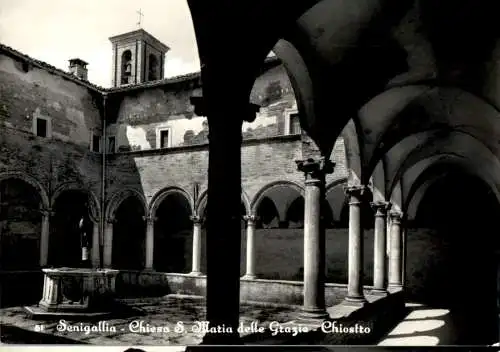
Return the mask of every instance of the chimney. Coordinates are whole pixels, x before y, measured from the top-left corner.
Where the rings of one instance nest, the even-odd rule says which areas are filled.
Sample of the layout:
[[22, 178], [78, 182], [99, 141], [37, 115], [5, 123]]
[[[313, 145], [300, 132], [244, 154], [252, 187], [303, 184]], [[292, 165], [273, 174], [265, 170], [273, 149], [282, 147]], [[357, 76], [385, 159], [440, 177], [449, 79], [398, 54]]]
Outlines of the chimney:
[[76, 59], [70, 59], [69, 62], [69, 72], [79, 78], [83, 80], [88, 80], [88, 72], [87, 67], [86, 67], [88, 63], [78, 58], [74, 58]]

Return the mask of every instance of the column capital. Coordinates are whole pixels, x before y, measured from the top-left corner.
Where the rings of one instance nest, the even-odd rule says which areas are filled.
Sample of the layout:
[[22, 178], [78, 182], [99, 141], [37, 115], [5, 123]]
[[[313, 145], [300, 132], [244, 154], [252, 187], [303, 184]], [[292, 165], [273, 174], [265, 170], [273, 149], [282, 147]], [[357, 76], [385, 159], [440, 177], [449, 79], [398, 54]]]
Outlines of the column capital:
[[117, 222], [116, 218], [113, 216], [111, 216], [106, 219], [106, 223], [111, 224], [113, 224]]
[[55, 214], [55, 210], [54, 212], [52, 208], [48, 208], [45, 207], [41, 208], [40, 207], [39, 211], [42, 216], [54, 216]]
[[259, 218], [258, 216], [254, 214], [249, 214], [251, 215], [244, 215], [243, 218], [247, 223], [248, 224], [254, 224]]
[[191, 214], [190, 219], [193, 223], [194, 224], [200, 224], [202, 222], [202, 218], [198, 215], [192, 215]]
[[350, 185], [352, 186], [348, 186], [344, 187], [344, 191], [347, 196], [350, 197], [349, 202], [349, 204], [359, 204], [362, 200], [363, 198], [366, 194], [368, 189], [366, 186], [362, 185]]
[[335, 165], [335, 163], [330, 160], [323, 157], [316, 159], [310, 158], [303, 160], [297, 160], [295, 161], [297, 165], [298, 170], [305, 173], [306, 182], [310, 180], [312, 181], [320, 179], [320, 176], [333, 173]]
[[154, 223], [157, 219], [157, 217], [150, 215], [146, 216], [144, 216], [142, 217], [144, 221], [145, 221], [149, 224], [154, 224]]
[[390, 218], [393, 223], [401, 223], [402, 217], [403, 217], [403, 213], [400, 211], [394, 210], [389, 213]]
[[370, 204], [372, 208], [375, 212], [375, 216], [380, 217], [385, 217], [390, 209], [392, 205], [390, 202], [384, 201], [374, 201], [376, 202], [371, 202]]

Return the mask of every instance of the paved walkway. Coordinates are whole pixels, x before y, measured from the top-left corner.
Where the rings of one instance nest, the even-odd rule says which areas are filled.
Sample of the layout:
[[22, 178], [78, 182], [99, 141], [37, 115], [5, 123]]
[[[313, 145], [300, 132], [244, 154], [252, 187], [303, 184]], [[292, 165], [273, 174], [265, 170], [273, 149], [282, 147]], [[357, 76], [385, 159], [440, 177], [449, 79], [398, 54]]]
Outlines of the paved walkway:
[[458, 313], [454, 313], [447, 309], [430, 308], [424, 305], [413, 303], [407, 303], [407, 306], [410, 310], [409, 314], [379, 343], [379, 346], [428, 346], [451, 345], [461, 345], [468, 334], [467, 327], [472, 326], [466, 324], [480, 324], [480, 322], [468, 322], [464, 325], [462, 317]]

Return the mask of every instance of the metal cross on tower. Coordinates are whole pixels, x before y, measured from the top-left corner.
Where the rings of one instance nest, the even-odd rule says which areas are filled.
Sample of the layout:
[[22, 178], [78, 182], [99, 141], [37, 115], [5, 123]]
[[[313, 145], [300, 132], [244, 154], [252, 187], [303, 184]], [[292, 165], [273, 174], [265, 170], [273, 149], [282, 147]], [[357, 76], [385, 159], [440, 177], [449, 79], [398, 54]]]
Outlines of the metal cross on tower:
[[137, 25], [140, 29], [141, 27], [142, 19], [144, 15], [141, 11], [141, 9], [137, 10], [139, 11], [136, 11], [139, 16], [139, 21], [138, 19]]

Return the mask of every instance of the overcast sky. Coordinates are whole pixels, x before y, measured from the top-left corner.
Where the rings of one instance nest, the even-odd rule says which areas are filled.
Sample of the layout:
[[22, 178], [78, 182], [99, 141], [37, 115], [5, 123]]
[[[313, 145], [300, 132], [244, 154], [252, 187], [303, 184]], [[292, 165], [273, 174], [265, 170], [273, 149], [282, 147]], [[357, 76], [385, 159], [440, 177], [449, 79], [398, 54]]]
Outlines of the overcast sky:
[[88, 80], [103, 87], [109, 87], [111, 83], [112, 48], [109, 37], [138, 29], [139, 9], [144, 14], [141, 27], [172, 49], [167, 53], [165, 71], [167, 77], [199, 71], [199, 61], [194, 30], [186, 0], [21, 0], [0, 0], [0, 42], [32, 57], [64, 70], [68, 69], [68, 60], [72, 58], [80, 58], [88, 62]]

